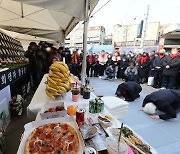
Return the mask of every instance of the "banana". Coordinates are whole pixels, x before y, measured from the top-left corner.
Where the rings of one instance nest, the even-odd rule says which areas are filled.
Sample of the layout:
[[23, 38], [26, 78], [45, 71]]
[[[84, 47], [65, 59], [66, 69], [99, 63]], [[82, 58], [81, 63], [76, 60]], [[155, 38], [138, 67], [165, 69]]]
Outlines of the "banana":
[[51, 71], [49, 71], [49, 76], [51, 77], [58, 78], [60, 77]]
[[66, 73], [68, 72], [64, 72], [63, 75], [65, 78], [69, 78], [68, 74]]
[[62, 65], [57, 62], [56, 62], [53, 64], [52, 65], [57, 68], [63, 73], [67, 71], [67, 69]]
[[60, 78], [64, 78], [65, 77], [64, 74], [66, 73], [61, 74], [63, 73], [58, 72], [54, 72], [55, 74], [56, 75], [60, 77]]
[[49, 84], [49, 83], [55, 86], [57, 86], [56, 82], [50, 77], [48, 77], [48, 86]]
[[47, 89], [46, 91], [46, 95], [52, 99], [55, 100], [55, 96], [53, 96]]
[[58, 82], [62, 82], [62, 80], [58, 78], [52, 77], [52, 81], [53, 79], [55, 83], [56, 81], [56, 85]]
[[63, 87], [67, 90], [69, 90], [69, 86], [67, 84], [63, 83], [59, 83], [59, 85]]
[[60, 70], [58, 68], [51, 66], [50, 65], [50, 70], [59, 72]]
[[60, 86], [59, 85], [59, 90], [64, 92], [68, 92], [67, 91], [64, 87]]
[[50, 66], [49, 75], [48, 80], [47, 78], [48, 84], [46, 86], [46, 95], [52, 99], [55, 99], [55, 96], [58, 96], [56, 95], [64, 93], [70, 90], [69, 81], [69, 69], [67, 64], [63, 62], [56, 62], [54, 63]]
[[59, 89], [58, 85], [54, 85], [50, 83], [48, 83], [48, 86], [51, 88], [56, 89], [57, 92]]
[[62, 62], [57, 62], [63, 65], [67, 70], [69, 70], [68, 65], [66, 63]]
[[51, 87], [47, 85], [46, 84], [46, 88], [50, 93], [53, 92], [51, 93], [56, 93], [58, 91], [56, 89]]
[[62, 82], [63, 82], [67, 83], [69, 80], [69, 78], [61, 78]]
[[61, 94], [66, 93], [64, 91], [60, 90], [59, 89], [58, 94]]

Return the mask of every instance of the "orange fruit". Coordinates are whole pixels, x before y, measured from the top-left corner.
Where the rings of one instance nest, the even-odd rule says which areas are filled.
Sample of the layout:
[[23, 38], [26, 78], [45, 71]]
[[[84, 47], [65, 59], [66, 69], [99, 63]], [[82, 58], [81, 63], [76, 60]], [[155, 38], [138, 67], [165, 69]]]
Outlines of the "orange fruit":
[[76, 114], [76, 107], [72, 105], [71, 105], [67, 107], [67, 114], [71, 116]]

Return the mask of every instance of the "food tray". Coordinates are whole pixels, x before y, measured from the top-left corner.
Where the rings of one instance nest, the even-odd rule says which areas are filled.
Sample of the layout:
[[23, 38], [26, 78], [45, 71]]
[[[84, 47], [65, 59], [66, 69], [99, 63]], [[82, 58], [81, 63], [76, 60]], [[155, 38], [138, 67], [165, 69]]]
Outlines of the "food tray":
[[[134, 137], [138, 138], [143, 144], [148, 146], [150, 148], [150, 152], [153, 154], [157, 154], [157, 151], [153, 148], [143, 139], [142, 138], [141, 136], [140, 136], [132, 130], [129, 126], [125, 125], [123, 126], [126, 127], [131, 131], [132, 131]], [[114, 136], [111, 131], [111, 129], [116, 128], [118, 127], [112, 127], [114, 126], [107, 128], [106, 131], [107, 132], [109, 136]], [[131, 143], [127, 142], [126, 142], [130, 147], [134, 147], [135, 149], [139, 149], [136, 144]], [[140, 149], [138, 153], [141, 154], [149, 154], [147, 152], [143, 152], [142, 150], [142, 153]], [[129, 141], [125, 139], [127, 138], [123, 137], [125, 141], [127, 141]]]
[[67, 111], [65, 110], [55, 112], [51, 112], [43, 113], [46, 111], [50, 108], [54, 108], [58, 106], [63, 106], [64, 108], [64, 102], [58, 102], [56, 103], [45, 103], [43, 107], [41, 109], [40, 114], [42, 121], [43, 119], [47, 119], [56, 118], [63, 117], [67, 116]]
[[[107, 149], [105, 145], [105, 140], [108, 136], [108, 135], [101, 125], [98, 123], [96, 123], [92, 125], [97, 127], [97, 132], [95, 136], [89, 139], [85, 140], [85, 145], [88, 146], [94, 147], [98, 152], [99, 152], [103, 151]], [[83, 131], [83, 128], [81, 128], [80, 131]]]
[[84, 142], [80, 133], [78, 129], [78, 127], [73, 117], [66, 117], [62, 118], [56, 118], [44, 120], [35, 121], [27, 124], [24, 126], [25, 128], [24, 134], [19, 147], [17, 153], [18, 154], [24, 154], [24, 150], [26, 141], [27, 141], [28, 137], [34, 129], [40, 126], [45, 124], [59, 122], [66, 123], [70, 125], [76, 130], [79, 140], [79, 147], [78, 154], [82, 154], [84, 152], [85, 146]]

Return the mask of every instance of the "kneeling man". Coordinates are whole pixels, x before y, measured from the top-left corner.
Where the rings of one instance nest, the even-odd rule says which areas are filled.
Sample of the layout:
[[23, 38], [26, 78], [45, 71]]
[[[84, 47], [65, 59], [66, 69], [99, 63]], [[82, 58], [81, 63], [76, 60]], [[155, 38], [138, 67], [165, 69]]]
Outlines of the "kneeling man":
[[142, 87], [137, 83], [132, 81], [127, 81], [129, 82], [125, 82], [119, 85], [116, 91], [115, 95], [118, 97], [122, 97], [127, 101], [133, 101], [137, 98], [141, 96], [138, 94], [142, 91]]
[[[176, 110], [180, 108], [180, 93], [179, 91], [171, 90], [161, 90], [154, 92], [146, 96], [143, 102], [142, 106], [142, 110], [146, 113], [151, 115], [151, 118], [157, 119], [168, 120], [166, 119], [176, 118]], [[164, 112], [164, 114], [158, 115], [156, 114], [156, 110], [160, 110], [160, 111]]]

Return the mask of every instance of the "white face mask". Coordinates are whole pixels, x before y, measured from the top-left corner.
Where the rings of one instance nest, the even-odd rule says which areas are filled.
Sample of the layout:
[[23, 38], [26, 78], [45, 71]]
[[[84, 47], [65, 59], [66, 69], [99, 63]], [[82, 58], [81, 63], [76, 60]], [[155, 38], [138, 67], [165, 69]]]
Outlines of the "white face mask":
[[178, 52], [176, 50], [172, 50], [171, 52], [172, 54], [176, 54]]
[[46, 50], [48, 52], [50, 52], [51, 48], [49, 47], [47, 47]]
[[173, 54], [175, 54], [179, 51], [176, 49], [177, 48], [171, 50], [172, 55]]

